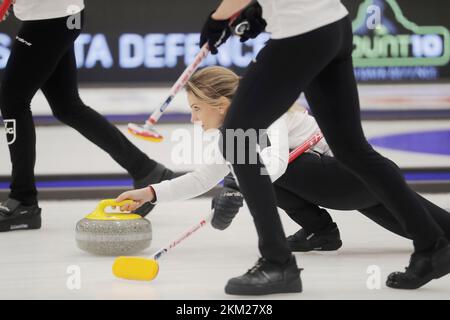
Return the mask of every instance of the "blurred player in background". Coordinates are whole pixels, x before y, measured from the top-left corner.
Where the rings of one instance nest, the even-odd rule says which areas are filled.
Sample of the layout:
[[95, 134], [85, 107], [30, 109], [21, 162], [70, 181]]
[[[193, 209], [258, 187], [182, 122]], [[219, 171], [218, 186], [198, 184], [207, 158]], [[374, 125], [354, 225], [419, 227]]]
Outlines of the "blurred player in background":
[[[14, 6], [15, 16], [23, 21], [11, 51], [0, 89], [0, 107], [6, 128], [12, 166], [11, 192], [8, 199], [0, 203], [0, 231], [31, 229], [39, 229], [41, 225], [41, 210], [38, 205], [38, 201], [34, 170], [36, 155], [36, 136], [30, 105], [33, 97], [40, 88], [43, 92], [56, 118], [65, 124], [69, 125], [106, 152], [120, 165], [129, 172], [134, 181], [134, 187], [140, 187], [172, 177], [172, 172], [149, 158], [131, 143], [120, 131], [97, 112], [84, 104], [79, 95], [78, 90], [74, 43], [81, 31], [83, 19], [84, 0], [17, 0]], [[137, 213], [145, 216], [154, 206], [150, 204], [146, 204]], [[53, 139], [65, 139], [61, 135]], [[57, 162], [58, 154], [54, 154]], [[80, 157], [88, 156], [80, 153]]]

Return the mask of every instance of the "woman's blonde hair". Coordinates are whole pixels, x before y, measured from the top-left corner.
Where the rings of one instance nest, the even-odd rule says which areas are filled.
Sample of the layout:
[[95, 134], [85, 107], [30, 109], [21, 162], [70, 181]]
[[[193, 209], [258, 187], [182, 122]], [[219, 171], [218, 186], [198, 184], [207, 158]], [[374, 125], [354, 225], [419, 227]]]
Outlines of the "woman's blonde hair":
[[[209, 66], [211, 67], [206, 67], [195, 72], [187, 83], [185, 88], [187, 92], [192, 93], [197, 98], [211, 106], [216, 107], [220, 106], [222, 102], [218, 100], [222, 97], [224, 97], [231, 101], [238, 87], [240, 78], [238, 75], [229, 69], [218, 66]], [[296, 102], [289, 110], [289, 112], [305, 112], [305, 108]]]
[[220, 106], [222, 102], [218, 100], [222, 97], [224, 97], [231, 101], [237, 89], [240, 80], [239, 76], [232, 71], [226, 68], [218, 66], [210, 66], [202, 69], [194, 73], [186, 85], [186, 91], [193, 94], [197, 98], [212, 106], [216, 107]]

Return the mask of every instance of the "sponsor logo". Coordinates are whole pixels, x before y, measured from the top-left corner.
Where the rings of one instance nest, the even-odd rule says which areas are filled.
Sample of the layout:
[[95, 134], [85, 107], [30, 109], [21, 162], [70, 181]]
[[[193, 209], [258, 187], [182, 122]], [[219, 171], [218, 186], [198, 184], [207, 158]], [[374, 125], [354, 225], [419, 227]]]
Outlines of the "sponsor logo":
[[16, 40], [17, 40], [22, 43], [23, 43], [28, 46], [30, 46], [28, 47], [32, 46], [32, 43], [29, 42], [24, 39], [17, 36], [16, 35]]
[[8, 145], [12, 145], [16, 140], [16, 120], [14, 119], [10, 119], [8, 120], [4, 120], [5, 128], [7, 139], [7, 143]]
[[[394, 0], [365, 0], [359, 8], [357, 16], [352, 25], [354, 34], [354, 45], [353, 58], [355, 67], [437, 67], [446, 66], [450, 60], [450, 32], [445, 26], [419, 26], [405, 17], [398, 3]], [[369, 25], [368, 21], [377, 21], [373, 25]], [[378, 15], [375, 20], [371, 13]], [[374, 12], [373, 7], [379, 8]]]

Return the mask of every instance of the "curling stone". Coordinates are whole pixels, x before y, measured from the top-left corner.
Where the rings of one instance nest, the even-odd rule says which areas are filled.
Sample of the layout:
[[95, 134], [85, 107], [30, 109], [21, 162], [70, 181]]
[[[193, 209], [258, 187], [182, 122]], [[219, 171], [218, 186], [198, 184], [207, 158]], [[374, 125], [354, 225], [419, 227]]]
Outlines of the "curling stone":
[[151, 222], [137, 214], [123, 213], [106, 213], [105, 210], [108, 207], [122, 206], [126, 202], [118, 203], [113, 200], [102, 200], [99, 204], [95, 211], [88, 215], [77, 223], [75, 233], [75, 237], [77, 245], [80, 249], [96, 255], [113, 256], [130, 255], [142, 251], [150, 246], [152, 238], [152, 229]]

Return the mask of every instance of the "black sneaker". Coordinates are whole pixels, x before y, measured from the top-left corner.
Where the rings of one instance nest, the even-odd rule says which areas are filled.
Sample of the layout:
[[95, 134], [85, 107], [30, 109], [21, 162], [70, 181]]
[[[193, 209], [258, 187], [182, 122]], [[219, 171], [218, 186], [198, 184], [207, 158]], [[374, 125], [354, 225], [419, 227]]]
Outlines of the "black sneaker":
[[431, 253], [414, 253], [411, 257], [409, 266], [405, 268], [406, 272], [397, 272], [391, 273], [388, 277], [386, 284], [389, 288], [404, 289], [416, 289], [421, 287], [432, 280], [440, 278], [450, 273], [450, 247], [447, 240], [440, 239]]
[[256, 265], [245, 274], [239, 277], [230, 279], [225, 288], [225, 293], [232, 295], [262, 295], [280, 293], [293, 293], [302, 292], [302, 284], [300, 275], [301, 269], [297, 268], [295, 257], [291, 256], [290, 260], [286, 264], [282, 265], [272, 263], [261, 257], [257, 262]]
[[342, 245], [342, 243], [339, 230], [336, 224], [333, 223], [323, 230], [319, 232], [313, 233], [309, 232], [305, 229], [300, 229], [298, 232], [286, 238], [289, 246], [292, 251], [297, 252], [322, 251], [334, 251], [339, 249]]
[[[141, 179], [134, 181], [134, 188], [137, 189], [143, 188], [153, 184], [172, 179], [174, 177], [174, 173], [161, 164], [158, 163], [154, 169], [145, 177]], [[154, 209], [155, 205], [149, 202], [147, 202], [133, 212], [144, 217], [150, 213]]]
[[19, 201], [10, 198], [10, 199], [0, 203], [0, 232], [3, 232], [19, 230], [24, 230], [41, 229], [41, 210], [38, 205], [26, 206], [21, 205]]

